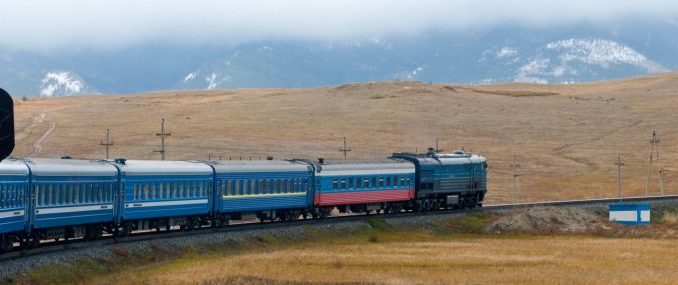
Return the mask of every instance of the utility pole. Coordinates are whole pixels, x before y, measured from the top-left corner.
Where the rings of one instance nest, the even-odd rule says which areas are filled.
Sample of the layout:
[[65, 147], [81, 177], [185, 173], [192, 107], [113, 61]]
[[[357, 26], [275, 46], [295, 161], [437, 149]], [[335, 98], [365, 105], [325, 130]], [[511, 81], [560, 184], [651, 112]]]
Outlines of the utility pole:
[[164, 160], [165, 160], [165, 152], [166, 154], [165, 147], [165, 137], [171, 136], [171, 133], [165, 133], [164, 125], [165, 119], [166, 118], [162, 118], [161, 125], [161, 129], [160, 133], [156, 133], [156, 136], [160, 136], [161, 138], [161, 150], [155, 150], [154, 152], [160, 153], [161, 155], [161, 159]]
[[519, 175], [516, 172], [517, 168], [521, 166], [516, 162], [516, 155], [513, 155], [513, 160], [510, 166], [511, 167], [512, 185], [512, 192], [511, 197], [512, 203], [516, 203], [515, 197], [516, 195], [516, 180]]
[[113, 145], [113, 141], [111, 140], [110, 139], [110, 129], [107, 129], [107, 132], [105, 141], [100, 141], [100, 145], [105, 146], [106, 150], [106, 158], [108, 161], [109, 157], [109, 147]]
[[650, 140], [651, 146], [650, 156], [648, 169], [646, 177], [645, 190], [645, 196], [648, 196], [649, 186], [649, 182], [651, 178], [652, 168], [652, 164], [653, 160], [657, 160], [659, 159], [659, 155], [658, 144], [660, 141], [658, 137], [657, 138], [656, 130], [652, 129], [652, 139]]
[[625, 165], [623, 161], [622, 163], [621, 156], [621, 154], [618, 154], [618, 158], [617, 162], [615, 162], [616, 167], [617, 165], [617, 172], [618, 176], [617, 179], [618, 197], [620, 202], [622, 201], [621, 186], [622, 167]]
[[344, 158], [346, 161], [347, 157], [347, 152], [349, 152], [352, 150], [349, 148], [347, 148], [346, 137], [344, 137], [343, 140], [343, 148], [341, 148], [338, 150], [344, 153]]

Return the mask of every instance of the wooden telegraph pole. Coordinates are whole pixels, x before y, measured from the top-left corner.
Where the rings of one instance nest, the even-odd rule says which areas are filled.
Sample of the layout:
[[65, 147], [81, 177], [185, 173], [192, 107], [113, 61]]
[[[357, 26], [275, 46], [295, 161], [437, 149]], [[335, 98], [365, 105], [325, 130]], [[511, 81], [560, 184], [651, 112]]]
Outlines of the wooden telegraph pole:
[[512, 192], [511, 197], [512, 203], [516, 203], [516, 179], [520, 175], [516, 173], [517, 168], [521, 166], [516, 162], [516, 155], [513, 155], [513, 160], [510, 166], [511, 167], [512, 185]]
[[171, 133], [167, 132], [166, 134], [164, 127], [165, 118], [162, 118], [161, 125], [161, 131], [158, 133], [156, 133], [156, 136], [160, 136], [161, 138], [161, 150], [154, 150], [154, 152], [162, 154], [161, 155], [161, 159], [164, 160], [165, 160], [165, 152], [166, 154], [165, 145], [165, 137], [171, 136]]
[[349, 152], [352, 150], [349, 148], [347, 148], [346, 137], [344, 137], [343, 140], [343, 148], [340, 148], [339, 151], [343, 152], [345, 161], [347, 158], [347, 152]]
[[113, 141], [111, 140], [110, 139], [110, 129], [107, 129], [107, 133], [106, 136], [105, 141], [101, 141], [100, 144], [101, 146], [105, 146], [106, 150], [106, 158], [108, 161], [109, 157], [109, 148], [113, 145]]
[[651, 146], [650, 156], [647, 174], [646, 176], [645, 187], [645, 196], [648, 196], [649, 188], [649, 182], [651, 178], [653, 160], [658, 160], [659, 158], [659, 154], [658, 145], [660, 141], [657, 135], [656, 130], [653, 129], [652, 134], [652, 139], [650, 140]]
[[621, 159], [621, 154], [618, 154], [618, 158], [617, 162], [613, 163], [617, 166], [617, 172], [618, 176], [617, 179], [618, 197], [620, 202], [622, 201], [621, 186], [622, 167], [625, 165], [623, 161]]

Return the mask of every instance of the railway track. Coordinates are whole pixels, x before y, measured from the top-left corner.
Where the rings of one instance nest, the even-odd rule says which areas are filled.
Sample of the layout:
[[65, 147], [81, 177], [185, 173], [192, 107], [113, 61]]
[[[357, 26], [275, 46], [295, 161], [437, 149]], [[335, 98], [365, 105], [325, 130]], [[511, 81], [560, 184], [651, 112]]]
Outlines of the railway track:
[[[21, 258], [69, 250], [91, 248], [155, 240], [190, 236], [263, 229], [269, 229], [318, 224], [332, 224], [366, 220], [376, 217], [389, 219], [394, 218], [403, 218], [428, 215], [459, 215], [470, 212], [498, 212], [510, 210], [544, 206], [601, 206], [620, 201], [618, 198], [603, 198], [599, 199], [571, 200], [487, 205], [482, 208], [477, 208], [470, 210], [445, 210], [426, 212], [404, 212], [373, 215], [360, 214], [336, 216], [323, 219], [308, 219], [288, 221], [260, 222], [248, 222], [235, 224], [219, 228], [204, 228], [187, 231], [178, 230], [141, 232], [121, 238], [108, 235], [94, 241], [86, 241], [79, 239], [64, 241], [43, 243], [30, 249], [10, 251], [0, 255], [0, 263]], [[621, 201], [626, 202], [649, 202], [653, 203], [678, 202], [678, 195], [625, 197]]]

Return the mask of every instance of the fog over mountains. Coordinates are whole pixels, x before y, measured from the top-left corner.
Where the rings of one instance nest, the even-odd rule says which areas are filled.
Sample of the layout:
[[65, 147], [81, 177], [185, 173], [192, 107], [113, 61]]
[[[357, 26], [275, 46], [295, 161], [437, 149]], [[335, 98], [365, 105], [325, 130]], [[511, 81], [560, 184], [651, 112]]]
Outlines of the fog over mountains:
[[249, 41], [234, 45], [201, 43], [151, 42], [113, 49], [93, 49], [77, 48], [46, 52], [32, 52], [0, 45], [0, 86], [15, 96], [57, 96], [105, 93], [128, 93], [172, 89], [254, 88], [269, 87], [310, 87], [367, 81], [399, 80], [483, 84], [498, 82], [520, 82], [564, 84], [616, 78], [678, 70], [678, 20], [641, 20], [633, 19], [622, 23], [572, 24], [560, 26], [534, 27], [515, 25], [489, 29], [457, 30], [433, 29], [414, 35], [371, 37], [349, 40], [278, 39]]

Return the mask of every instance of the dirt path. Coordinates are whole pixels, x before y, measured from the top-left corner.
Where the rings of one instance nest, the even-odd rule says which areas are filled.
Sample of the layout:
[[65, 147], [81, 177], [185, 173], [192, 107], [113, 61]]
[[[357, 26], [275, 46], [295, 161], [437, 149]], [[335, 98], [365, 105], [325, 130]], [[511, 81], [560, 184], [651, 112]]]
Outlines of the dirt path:
[[[36, 139], [30, 152], [24, 156], [28, 157], [36, 153], [40, 153], [43, 149], [42, 144], [52, 133], [55, 129], [57, 124], [53, 121], [49, 121], [50, 125], [49, 126], [38, 139]], [[37, 120], [38, 120], [39, 123], [43, 122], [47, 117], [45, 113], [41, 113]]]

